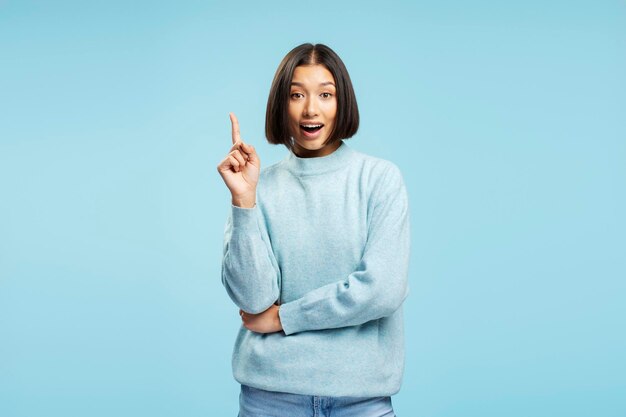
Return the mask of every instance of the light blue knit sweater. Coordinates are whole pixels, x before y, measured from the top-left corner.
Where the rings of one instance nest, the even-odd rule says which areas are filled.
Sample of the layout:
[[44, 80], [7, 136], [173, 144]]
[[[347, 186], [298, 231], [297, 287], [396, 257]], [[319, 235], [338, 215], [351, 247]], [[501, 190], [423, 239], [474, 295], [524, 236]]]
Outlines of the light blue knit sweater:
[[222, 281], [230, 298], [244, 311], [258, 314], [277, 302], [284, 331], [267, 334], [254, 333], [242, 326], [236, 339], [232, 359], [233, 375], [239, 383], [266, 390], [321, 396], [388, 396], [399, 392], [404, 369], [404, 336], [402, 304], [409, 292], [407, 279], [410, 241], [408, 199], [401, 173], [394, 163], [363, 154], [343, 143], [332, 154], [315, 158], [300, 158], [291, 152], [283, 161], [262, 170], [257, 188], [257, 205], [253, 208], [232, 207], [225, 229]]

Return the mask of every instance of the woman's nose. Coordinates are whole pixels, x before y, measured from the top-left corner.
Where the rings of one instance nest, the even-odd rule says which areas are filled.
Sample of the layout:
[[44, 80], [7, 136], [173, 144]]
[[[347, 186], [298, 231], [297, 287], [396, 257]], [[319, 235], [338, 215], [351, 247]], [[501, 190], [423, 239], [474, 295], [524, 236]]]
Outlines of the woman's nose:
[[304, 108], [304, 116], [312, 117], [313, 116], [317, 116], [317, 105], [314, 100], [310, 99], [306, 101]]

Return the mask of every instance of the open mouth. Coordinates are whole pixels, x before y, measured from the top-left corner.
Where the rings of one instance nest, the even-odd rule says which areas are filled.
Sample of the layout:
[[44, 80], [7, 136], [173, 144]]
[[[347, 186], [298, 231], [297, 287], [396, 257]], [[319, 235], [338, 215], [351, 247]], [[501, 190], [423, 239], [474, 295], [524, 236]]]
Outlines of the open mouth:
[[310, 134], [314, 134], [318, 132], [325, 125], [321, 124], [300, 124], [300, 128], [306, 133]]

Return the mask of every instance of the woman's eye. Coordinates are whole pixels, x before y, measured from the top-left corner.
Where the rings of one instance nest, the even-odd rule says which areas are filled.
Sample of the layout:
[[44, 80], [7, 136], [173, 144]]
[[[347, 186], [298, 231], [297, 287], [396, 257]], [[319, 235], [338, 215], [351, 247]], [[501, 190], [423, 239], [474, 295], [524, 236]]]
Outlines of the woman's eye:
[[302, 94], [300, 93], [294, 93], [290, 95], [292, 96], [291, 97], [295, 99], [300, 98], [301, 95], [302, 97]]
[[321, 94], [323, 97], [324, 98], [329, 98], [333, 95], [331, 94], [326, 92]]

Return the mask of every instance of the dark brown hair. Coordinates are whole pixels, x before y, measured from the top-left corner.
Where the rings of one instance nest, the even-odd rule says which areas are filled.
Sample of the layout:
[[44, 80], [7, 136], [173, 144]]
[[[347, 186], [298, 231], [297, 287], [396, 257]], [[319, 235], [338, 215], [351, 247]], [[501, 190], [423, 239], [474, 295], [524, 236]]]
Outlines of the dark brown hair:
[[336, 85], [337, 112], [334, 127], [328, 138], [328, 144], [338, 140], [352, 137], [357, 132], [359, 125], [359, 113], [355, 95], [349, 74], [344, 64], [337, 54], [326, 45], [306, 43], [294, 48], [285, 56], [278, 67], [271, 86], [267, 105], [265, 131], [268, 142], [272, 144], [283, 144], [289, 148], [291, 147], [288, 118], [288, 101], [294, 71], [297, 66], [320, 64], [327, 68], [334, 78]]

